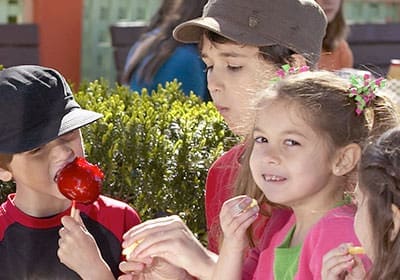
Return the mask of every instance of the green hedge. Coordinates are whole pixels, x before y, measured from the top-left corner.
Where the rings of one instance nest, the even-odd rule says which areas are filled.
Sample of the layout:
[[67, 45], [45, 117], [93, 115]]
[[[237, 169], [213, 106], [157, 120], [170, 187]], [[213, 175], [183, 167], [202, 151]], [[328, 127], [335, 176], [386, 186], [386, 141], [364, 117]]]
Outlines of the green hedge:
[[[187, 223], [190, 228], [201, 237], [205, 230], [204, 199], [204, 185], [208, 168], [215, 159], [238, 141], [229, 131], [212, 103], [204, 103], [196, 95], [185, 96], [181, 91], [176, 81], [166, 84], [150, 96], [144, 89], [141, 95], [132, 92], [125, 87], [117, 86], [111, 89], [105, 81], [101, 80], [83, 85], [75, 96], [83, 108], [103, 113], [105, 118], [83, 128], [86, 152], [90, 161], [99, 164], [105, 173], [105, 182], [102, 193], [129, 202], [140, 214], [143, 220], [167, 213], [179, 214]], [[3, 184], [0, 195], [2, 200], [13, 188]]]

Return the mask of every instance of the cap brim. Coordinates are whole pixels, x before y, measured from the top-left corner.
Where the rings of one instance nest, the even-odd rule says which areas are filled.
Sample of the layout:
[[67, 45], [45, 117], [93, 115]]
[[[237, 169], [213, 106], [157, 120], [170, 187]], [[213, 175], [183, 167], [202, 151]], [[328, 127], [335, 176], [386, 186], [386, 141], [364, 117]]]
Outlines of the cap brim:
[[8, 154], [12, 154], [24, 152], [37, 148], [53, 140], [62, 135], [91, 123], [102, 117], [103, 115], [95, 112], [86, 110], [79, 108], [74, 108], [61, 119], [57, 118], [48, 121], [45, 125], [45, 127], [35, 127], [23, 128], [22, 132], [17, 137], [13, 136], [13, 141], [6, 139], [0, 146], [1, 147], [0, 152]]
[[72, 110], [62, 118], [60, 129], [59, 128], [58, 136], [62, 135], [76, 129], [91, 123], [97, 120], [103, 116], [102, 114], [95, 112], [78, 108]]
[[205, 29], [209, 30], [221, 35], [220, 30], [220, 25], [214, 18], [208, 17], [199, 18], [188, 21], [181, 24], [176, 27], [173, 31], [173, 37], [178, 41], [185, 43], [198, 43]]
[[248, 30], [244, 30], [242, 26], [237, 26], [231, 22], [225, 22], [225, 20], [220, 18], [206, 17], [202, 17], [185, 22], [179, 25], [174, 29], [173, 33], [173, 37], [178, 41], [185, 43], [197, 43], [200, 41], [201, 37], [205, 30], [211, 31], [237, 43], [242, 44], [246, 44], [256, 46], [265, 46], [274, 45], [278, 43], [274, 38], [268, 38], [260, 33], [260, 36], [255, 36], [255, 34], [249, 34]]

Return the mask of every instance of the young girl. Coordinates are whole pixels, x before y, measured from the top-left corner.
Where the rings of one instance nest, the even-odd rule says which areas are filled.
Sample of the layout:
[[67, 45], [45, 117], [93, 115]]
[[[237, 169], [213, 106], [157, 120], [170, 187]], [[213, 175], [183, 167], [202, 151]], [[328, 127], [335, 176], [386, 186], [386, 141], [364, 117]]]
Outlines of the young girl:
[[359, 183], [355, 191], [354, 198], [357, 208], [354, 225], [356, 233], [366, 253], [373, 261], [373, 268], [366, 276], [364, 270], [359, 267], [359, 257], [349, 254], [349, 244], [343, 244], [325, 255], [324, 260], [323, 279], [344, 279], [343, 275], [347, 273], [353, 276], [357, 272], [357, 279], [377, 279], [386, 280], [397, 279], [400, 274], [400, 265], [399, 261], [400, 247], [399, 229], [400, 223], [400, 126], [388, 131], [376, 140], [368, 144], [362, 154], [358, 171]]
[[338, 70], [344, 68], [349, 68], [353, 67], [353, 54], [346, 40], [347, 33], [348, 30], [343, 13], [343, 0], [317, 0], [318, 3], [323, 9], [326, 14], [328, 21], [328, 25], [326, 30], [326, 34], [323, 40], [322, 51], [318, 65], [319, 69], [330, 70]]
[[[207, 66], [208, 88], [214, 103], [231, 130], [241, 136], [248, 134], [253, 120], [254, 94], [266, 86], [279, 68], [284, 64], [298, 66], [307, 64], [313, 67], [318, 61], [326, 26], [326, 18], [321, 8], [313, 0], [252, 0], [248, 1], [238, 0], [215, 0], [207, 2], [202, 17], [181, 24], [174, 31], [174, 36], [177, 40], [187, 43], [199, 43], [202, 57]], [[216, 256], [205, 250], [196, 238], [178, 217], [174, 216], [146, 222], [140, 227], [135, 227], [125, 235], [124, 247], [128, 247], [136, 241], [144, 239], [136, 248], [134, 252], [128, 259], [132, 260], [150, 255], [160, 256], [177, 266], [182, 267], [198, 278], [208, 279], [211, 266], [215, 263]], [[206, 212], [209, 247], [214, 252], [218, 252], [219, 232], [219, 213], [223, 202], [242, 190], [234, 190], [233, 183], [239, 167], [244, 145], [240, 144], [229, 151], [216, 161], [209, 170], [206, 186]], [[265, 224], [265, 216], [255, 223], [257, 230], [254, 240], [256, 244]], [[137, 264], [130, 262], [121, 264], [120, 268], [127, 272], [138, 268]], [[268, 205], [261, 206], [268, 209]]]
[[[257, 108], [256, 120], [247, 154], [243, 164], [243, 177], [250, 192], [261, 191], [267, 200], [291, 208], [293, 213], [288, 222], [271, 237], [270, 241], [259, 256], [258, 263], [253, 279], [321, 279], [322, 257], [326, 252], [344, 242], [359, 243], [352, 228], [354, 208], [345, 203], [344, 192], [352, 182], [351, 174], [359, 159], [361, 152], [361, 146], [368, 136], [396, 123], [391, 119], [392, 107], [384, 99], [374, 95], [373, 86], [354, 96], [354, 90], [349, 89], [349, 82], [340, 78], [329, 72], [307, 72], [291, 76], [277, 83], [273, 88], [266, 91]], [[251, 201], [240, 196], [231, 199], [224, 203], [220, 216], [224, 239], [213, 279], [241, 279], [241, 265], [245, 243], [245, 230], [257, 218], [258, 207], [247, 208]], [[371, 97], [365, 109], [357, 100], [367, 96]]]

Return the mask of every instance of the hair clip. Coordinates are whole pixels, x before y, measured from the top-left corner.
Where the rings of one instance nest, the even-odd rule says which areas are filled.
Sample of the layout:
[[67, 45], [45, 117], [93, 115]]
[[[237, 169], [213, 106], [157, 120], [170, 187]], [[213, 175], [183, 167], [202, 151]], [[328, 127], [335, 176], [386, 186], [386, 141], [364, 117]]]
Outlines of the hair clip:
[[289, 75], [295, 74], [303, 72], [306, 72], [310, 70], [311, 69], [307, 66], [296, 67], [292, 67], [288, 64], [286, 64], [281, 66], [281, 70], [280, 68], [276, 73], [278, 76], [278, 77], [282, 79]]
[[375, 97], [375, 93], [378, 88], [384, 87], [386, 80], [382, 77], [372, 81], [370, 74], [364, 74], [363, 76], [355, 75], [351, 76], [350, 79], [351, 84], [349, 88], [349, 92], [348, 96], [354, 99], [356, 103], [356, 109], [355, 111], [357, 115], [362, 114], [365, 109]]
[[306, 72], [310, 70], [310, 67], [306, 66], [296, 67], [292, 67], [288, 64], [284, 64], [286, 65], [282, 65], [280, 69], [276, 71], [276, 73], [277, 77], [274, 78], [270, 81], [272, 82], [276, 82], [290, 75], [299, 73], [304, 72]]

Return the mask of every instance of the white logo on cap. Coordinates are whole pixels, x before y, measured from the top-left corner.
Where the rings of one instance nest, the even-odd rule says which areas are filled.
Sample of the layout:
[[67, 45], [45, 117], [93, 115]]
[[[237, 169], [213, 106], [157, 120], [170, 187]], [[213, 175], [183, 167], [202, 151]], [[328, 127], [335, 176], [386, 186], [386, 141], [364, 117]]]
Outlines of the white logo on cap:
[[253, 28], [257, 26], [259, 22], [258, 18], [254, 16], [249, 16], [248, 21], [248, 23], [249, 27]]

